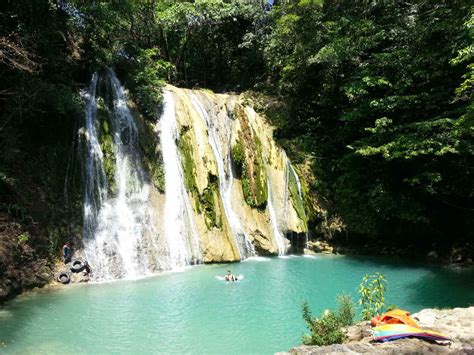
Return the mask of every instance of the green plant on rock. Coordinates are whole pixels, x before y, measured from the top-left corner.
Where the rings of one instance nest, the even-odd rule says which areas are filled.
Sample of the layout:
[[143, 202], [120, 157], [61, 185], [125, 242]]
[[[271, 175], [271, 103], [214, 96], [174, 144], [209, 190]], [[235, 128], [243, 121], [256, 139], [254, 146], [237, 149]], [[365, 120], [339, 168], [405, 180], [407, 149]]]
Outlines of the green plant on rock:
[[299, 219], [303, 221], [306, 226], [307, 223], [307, 217], [302, 196], [301, 197], [298, 191], [297, 182], [295, 175], [295, 174], [290, 168], [288, 183], [288, 188], [290, 193], [290, 197]]
[[110, 112], [107, 107], [105, 103], [103, 98], [99, 97], [97, 100], [97, 113], [98, 121], [100, 124], [100, 134], [99, 141], [103, 155], [103, 162], [104, 168], [108, 183], [109, 193], [114, 194], [117, 188], [115, 180], [116, 164], [116, 160], [114, 147], [114, 143], [109, 123]]
[[198, 211], [204, 214], [205, 218], [205, 222], [208, 229], [215, 227], [221, 229], [222, 227], [222, 221], [220, 217], [217, 212], [218, 206], [216, 206], [216, 194], [218, 187], [217, 183], [210, 178], [209, 179], [209, 184], [204, 190], [202, 194], [198, 194]]
[[21, 234], [17, 237], [17, 239], [19, 244], [23, 244], [27, 243], [30, 237], [29, 232], [25, 232]]
[[191, 137], [189, 136], [188, 129], [182, 129], [180, 137], [178, 147], [181, 153], [181, 157], [183, 168], [184, 179], [186, 189], [191, 192], [197, 191], [196, 174], [196, 170], [192, 154], [193, 149], [192, 146]]
[[385, 303], [385, 294], [387, 286], [387, 282], [384, 276], [378, 272], [372, 275], [365, 275], [360, 285], [358, 291], [360, 296], [359, 303], [362, 307], [362, 318], [365, 320], [370, 320], [374, 316], [379, 315], [383, 310]]
[[48, 236], [49, 246], [48, 244], [49, 255], [52, 256], [56, 254], [59, 246], [61, 238], [60, 237], [60, 233], [56, 228], [52, 227], [48, 227]]
[[244, 198], [246, 202], [250, 207], [257, 208], [265, 208], [268, 197], [267, 184], [267, 178], [262, 153], [262, 146], [257, 137], [255, 144], [255, 150], [252, 157], [247, 157], [242, 144], [238, 140], [231, 150], [231, 156], [235, 166], [236, 175], [241, 181]]
[[240, 142], [238, 140], [234, 146], [232, 146], [231, 152], [231, 156], [233, 161], [235, 165], [237, 178], [242, 178], [244, 163], [244, 154], [242, 146]]
[[257, 154], [255, 164], [255, 183], [256, 187], [255, 200], [255, 207], [261, 208], [265, 208], [268, 199], [267, 178], [265, 166], [265, 163], [263, 159], [263, 152], [262, 145], [257, 136], [256, 138]]
[[302, 306], [302, 315], [310, 334], [305, 334], [303, 337], [303, 343], [306, 345], [316, 345], [321, 346], [333, 344], [339, 344], [343, 342], [346, 337], [342, 327], [348, 326], [353, 324], [353, 319], [355, 313], [351, 298], [345, 294], [337, 297], [338, 306], [337, 310], [334, 312], [327, 310], [318, 318], [313, 317], [309, 306], [307, 302], [304, 302]]
[[218, 181], [212, 174], [208, 173], [208, 186], [204, 189], [202, 193], [199, 193], [196, 180], [196, 167], [194, 162], [192, 153], [193, 149], [189, 128], [183, 127], [178, 145], [180, 152], [183, 169], [184, 181], [186, 190], [194, 195], [196, 203], [196, 209], [199, 213], [204, 214], [206, 226], [209, 230], [214, 227], [218, 228], [222, 228], [222, 221], [220, 217], [217, 213], [216, 198], [216, 191], [218, 191]]
[[164, 194], [165, 190], [165, 177], [163, 160], [161, 156], [152, 162], [149, 159], [147, 165], [150, 172], [151, 181], [152, 181], [157, 190]]
[[166, 83], [164, 79], [171, 79], [175, 74], [175, 69], [174, 65], [167, 61], [160, 59], [159, 52], [155, 47], [151, 49], [143, 49], [139, 51], [137, 62], [137, 69], [133, 76], [132, 92], [139, 106], [141, 111], [147, 119], [154, 121], [158, 116], [162, 108], [163, 100], [162, 90]]

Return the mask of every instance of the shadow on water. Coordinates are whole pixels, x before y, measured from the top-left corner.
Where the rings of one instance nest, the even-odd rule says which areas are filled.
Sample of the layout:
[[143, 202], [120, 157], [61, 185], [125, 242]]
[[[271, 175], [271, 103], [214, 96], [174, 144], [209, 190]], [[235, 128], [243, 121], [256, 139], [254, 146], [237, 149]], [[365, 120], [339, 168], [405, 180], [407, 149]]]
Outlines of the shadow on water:
[[448, 268], [434, 269], [429, 273], [410, 283], [407, 287], [407, 292], [409, 296], [408, 300], [414, 307], [423, 308], [427, 306], [439, 308], [468, 307], [474, 305], [474, 268], [466, 269]]

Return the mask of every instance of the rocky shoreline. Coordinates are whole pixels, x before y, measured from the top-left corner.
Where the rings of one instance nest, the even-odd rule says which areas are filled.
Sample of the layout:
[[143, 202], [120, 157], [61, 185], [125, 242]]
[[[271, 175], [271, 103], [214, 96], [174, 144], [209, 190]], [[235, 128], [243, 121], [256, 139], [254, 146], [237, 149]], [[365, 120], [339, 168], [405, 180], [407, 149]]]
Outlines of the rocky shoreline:
[[345, 344], [336, 344], [325, 346], [298, 346], [291, 349], [287, 352], [277, 354], [302, 354], [306, 355], [321, 354], [330, 354], [349, 353], [356, 354], [360, 353], [383, 354], [414, 354], [437, 353], [474, 354], [474, 307], [467, 308], [459, 308], [439, 310], [440, 309], [425, 309], [411, 316], [419, 323], [420, 327], [433, 330], [446, 334], [452, 339], [452, 342], [439, 342], [429, 341], [413, 338], [400, 339], [385, 343], [372, 343], [371, 328], [369, 322], [363, 322], [353, 326], [349, 327], [345, 330], [347, 338]]
[[434, 244], [429, 247], [421, 248], [415, 245], [400, 246], [379, 242], [359, 244], [350, 244], [339, 241], [320, 239], [308, 242], [307, 249], [304, 250], [305, 254], [338, 254], [350, 256], [385, 256], [402, 260], [423, 262], [432, 265], [441, 265], [459, 267], [465, 267], [474, 266], [474, 243], [467, 242], [463, 244], [458, 244], [447, 246], [443, 246]]

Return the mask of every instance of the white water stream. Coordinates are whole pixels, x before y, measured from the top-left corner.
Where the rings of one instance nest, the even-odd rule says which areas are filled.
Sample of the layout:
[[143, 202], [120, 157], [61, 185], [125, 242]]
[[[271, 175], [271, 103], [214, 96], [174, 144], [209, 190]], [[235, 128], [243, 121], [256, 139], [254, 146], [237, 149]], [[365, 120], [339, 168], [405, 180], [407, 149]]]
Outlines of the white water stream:
[[[285, 152], [286, 166], [286, 179], [285, 183], [286, 185], [285, 192], [286, 190], [285, 203], [285, 214], [288, 209], [288, 204], [290, 196], [289, 191], [289, 187], [290, 173], [295, 180], [297, 189], [298, 197], [303, 207], [303, 215], [304, 221], [307, 221], [306, 213], [304, 207], [304, 200], [303, 196], [301, 183], [299, 177], [291, 163], [291, 162], [288, 158]], [[308, 232], [306, 226], [305, 237], [305, 242], [304, 247], [307, 248], [308, 238]]]
[[199, 238], [194, 224], [192, 211], [187, 193], [184, 184], [183, 172], [177, 146], [178, 136], [174, 101], [172, 92], [166, 91], [164, 94], [164, 109], [160, 120], [159, 127], [161, 135], [161, 141], [165, 175], [165, 191], [166, 191], [164, 223], [165, 235], [169, 249], [169, 268], [181, 267], [186, 265], [200, 262], [202, 258], [199, 247]]
[[[108, 69], [105, 78], [110, 86], [113, 103], [111, 108], [110, 131], [113, 137], [115, 162], [114, 167], [115, 196], [106, 196], [107, 186], [111, 184], [105, 180], [103, 155], [100, 149], [99, 136], [96, 128], [95, 115], [96, 110], [95, 94], [90, 96], [86, 113], [86, 136], [91, 146], [97, 153], [86, 155], [86, 186], [92, 186], [86, 193], [84, 206], [85, 214], [90, 216], [85, 219], [85, 252], [87, 260], [92, 265], [94, 280], [110, 280], [118, 278], [135, 278], [150, 273], [148, 257], [150, 253], [146, 252], [145, 237], [149, 237], [155, 234], [151, 218], [152, 214], [149, 203], [149, 185], [144, 171], [141, 165], [140, 154], [138, 150], [138, 131], [132, 115], [127, 106], [127, 98], [121, 85], [113, 71]], [[90, 91], [96, 91], [97, 74], [94, 74]]]
[[273, 196], [269, 177], [267, 181], [268, 197], [268, 201], [267, 205], [274, 239], [277, 245], [278, 251], [278, 256], [282, 256], [286, 254], [286, 249], [285, 238], [282, 232], [279, 227], [278, 220], [273, 203]]
[[242, 260], [256, 254], [253, 246], [242, 228], [241, 223], [232, 206], [232, 192], [233, 176], [230, 155], [230, 151], [232, 128], [232, 120], [227, 115], [224, 126], [218, 126], [218, 119], [207, 111], [204, 105], [195, 94], [191, 93], [190, 98], [193, 106], [206, 125], [208, 130], [208, 139], [217, 163], [219, 177], [220, 193], [226, 217], [231, 229]]

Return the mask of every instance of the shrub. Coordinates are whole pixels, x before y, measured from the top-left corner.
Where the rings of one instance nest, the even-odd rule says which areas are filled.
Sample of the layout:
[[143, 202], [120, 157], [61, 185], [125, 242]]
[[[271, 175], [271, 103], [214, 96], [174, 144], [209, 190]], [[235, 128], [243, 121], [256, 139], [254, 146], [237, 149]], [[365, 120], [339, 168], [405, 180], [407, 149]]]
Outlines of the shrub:
[[337, 310], [336, 315], [339, 321], [342, 326], [349, 326], [353, 324], [355, 315], [355, 311], [352, 299], [349, 295], [339, 295], [337, 298], [338, 305], [339, 305]]
[[305, 320], [307, 327], [310, 331], [310, 334], [305, 334], [303, 337], [303, 343], [306, 345], [316, 345], [320, 346], [334, 344], [340, 344], [345, 340], [346, 336], [341, 327], [352, 325], [355, 313], [351, 298], [347, 295], [342, 295], [337, 297], [338, 307], [335, 313], [328, 310], [323, 313], [319, 319], [312, 316], [311, 311], [307, 302], [304, 302], [302, 306], [303, 319]]
[[19, 244], [23, 244], [27, 243], [30, 237], [29, 232], [25, 232], [21, 234], [17, 237], [18, 241]]
[[384, 276], [378, 272], [372, 275], [365, 275], [362, 282], [359, 287], [359, 294], [360, 296], [359, 303], [362, 307], [362, 318], [365, 320], [370, 320], [373, 316], [378, 315], [382, 312], [385, 302], [385, 294], [387, 286], [387, 282]]

